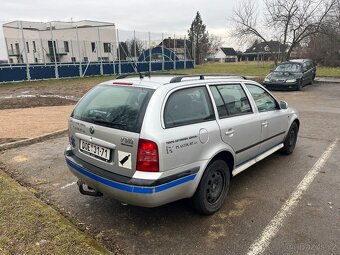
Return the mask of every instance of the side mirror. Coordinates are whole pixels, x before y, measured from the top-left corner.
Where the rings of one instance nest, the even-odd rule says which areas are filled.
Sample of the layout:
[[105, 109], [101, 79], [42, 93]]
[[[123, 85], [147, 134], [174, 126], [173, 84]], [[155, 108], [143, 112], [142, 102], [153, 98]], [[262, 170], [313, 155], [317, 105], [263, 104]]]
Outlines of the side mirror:
[[288, 107], [288, 103], [285, 101], [280, 101], [280, 109], [287, 109]]

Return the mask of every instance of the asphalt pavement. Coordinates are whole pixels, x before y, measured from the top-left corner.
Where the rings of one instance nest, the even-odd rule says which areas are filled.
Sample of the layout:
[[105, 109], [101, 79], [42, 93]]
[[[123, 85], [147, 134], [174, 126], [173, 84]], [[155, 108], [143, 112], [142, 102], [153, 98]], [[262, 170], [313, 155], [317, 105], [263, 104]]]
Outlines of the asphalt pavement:
[[[44, 199], [63, 212], [70, 215], [78, 224], [86, 226], [89, 232], [104, 244], [108, 249], [114, 250], [117, 246], [127, 254], [258, 254], [250, 249], [254, 244], [258, 244], [264, 254], [340, 254], [340, 144], [335, 142], [340, 136], [340, 84], [319, 82], [307, 87], [300, 92], [274, 92], [277, 98], [285, 100], [300, 111], [301, 125], [297, 146], [293, 154], [288, 156], [277, 153], [265, 159], [237, 176], [232, 180], [230, 192], [225, 204], [219, 212], [209, 217], [199, 215], [191, 208], [189, 200], [184, 200], [156, 208], [142, 208], [122, 204], [105, 196], [96, 198], [81, 195], [78, 191], [75, 178], [67, 169], [63, 156], [63, 151], [69, 141], [66, 136], [19, 148], [9, 150], [0, 154], [1, 159], [6, 165], [11, 175], [22, 183], [36, 189]], [[301, 183], [314, 169], [316, 174], [290, 208], [278, 222], [275, 217], [288, 205], [293, 194], [298, 190]], [[323, 157], [332, 144], [335, 144], [328, 156]], [[276, 224], [275, 232], [269, 228], [272, 223]], [[268, 238], [261, 242], [262, 235]]]

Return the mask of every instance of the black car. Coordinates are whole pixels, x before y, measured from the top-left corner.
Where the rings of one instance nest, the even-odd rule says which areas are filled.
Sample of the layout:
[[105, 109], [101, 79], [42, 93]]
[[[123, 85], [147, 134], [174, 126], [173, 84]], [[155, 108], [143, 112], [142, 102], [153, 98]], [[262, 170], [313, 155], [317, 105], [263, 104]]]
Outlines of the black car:
[[300, 90], [306, 85], [311, 84], [315, 78], [316, 74], [316, 65], [312, 60], [308, 59], [294, 59], [280, 64], [269, 74], [266, 77], [263, 84], [267, 89], [274, 90]]

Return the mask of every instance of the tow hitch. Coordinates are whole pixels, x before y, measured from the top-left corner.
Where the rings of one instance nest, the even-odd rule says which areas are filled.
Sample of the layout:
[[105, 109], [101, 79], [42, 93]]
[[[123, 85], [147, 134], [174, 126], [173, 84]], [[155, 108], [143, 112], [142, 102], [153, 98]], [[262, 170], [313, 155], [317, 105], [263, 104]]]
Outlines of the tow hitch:
[[79, 188], [79, 192], [84, 195], [94, 196], [97, 197], [102, 196], [104, 195], [100, 192], [91, 187], [90, 187], [84, 183], [80, 180], [79, 181], [78, 179], [77, 184]]

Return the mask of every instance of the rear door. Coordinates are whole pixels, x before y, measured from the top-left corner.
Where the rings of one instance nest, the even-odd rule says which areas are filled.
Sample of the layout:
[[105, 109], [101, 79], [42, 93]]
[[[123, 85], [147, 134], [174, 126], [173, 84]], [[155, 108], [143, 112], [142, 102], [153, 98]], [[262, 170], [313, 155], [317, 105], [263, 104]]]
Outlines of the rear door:
[[257, 85], [253, 84], [246, 84], [246, 86], [253, 98], [255, 102], [260, 120], [261, 126], [261, 141], [260, 152], [262, 153], [283, 142], [285, 132], [288, 128], [287, 110], [281, 110], [278, 103], [273, 96], [261, 87]]
[[236, 83], [234, 84], [223, 84], [210, 86], [216, 105], [219, 116], [218, 123], [220, 127], [221, 137], [224, 142], [232, 147], [236, 155], [235, 165], [236, 166], [257, 155], [259, 151], [259, 144], [261, 137], [261, 129], [260, 120], [253, 110], [241, 84]]
[[211, 100], [206, 85], [196, 85], [191, 87], [181, 88], [177, 88], [169, 92], [165, 104], [163, 112], [163, 123], [164, 129], [162, 132], [161, 154], [163, 171], [174, 169], [189, 165], [196, 165], [200, 160], [207, 159], [206, 155], [213, 151], [214, 148], [220, 139], [219, 134], [219, 127], [216, 121]]
[[79, 102], [71, 116], [70, 121], [70, 138], [74, 154], [81, 159], [102, 169], [122, 175], [131, 177], [135, 173], [136, 167], [136, 161], [139, 135], [145, 111], [153, 90], [129, 86], [101, 85], [92, 90]]
[[313, 78], [313, 74], [312, 63], [309, 61], [305, 61], [307, 62], [304, 62], [302, 67], [303, 73], [303, 84], [306, 85], [311, 83]]

